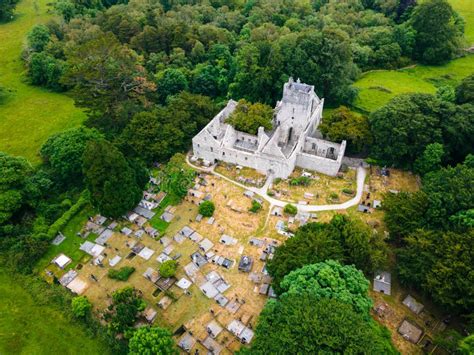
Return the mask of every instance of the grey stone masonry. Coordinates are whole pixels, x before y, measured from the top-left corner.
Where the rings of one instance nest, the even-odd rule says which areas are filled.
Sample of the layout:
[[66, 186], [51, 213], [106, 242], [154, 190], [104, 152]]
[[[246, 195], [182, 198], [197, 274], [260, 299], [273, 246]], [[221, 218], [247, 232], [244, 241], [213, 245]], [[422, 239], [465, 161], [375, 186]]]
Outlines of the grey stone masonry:
[[318, 127], [321, 122], [324, 100], [319, 98], [314, 91], [314, 86], [305, 84], [291, 78], [284, 85], [282, 101], [277, 102], [274, 112], [272, 131], [265, 131], [263, 127], [259, 127], [257, 135], [252, 135], [238, 131], [225, 122], [235, 109], [237, 105], [236, 101], [230, 99], [225, 108], [214, 117], [205, 128], [200, 131], [193, 139], [193, 155], [210, 163], [221, 161], [252, 168], [265, 174], [271, 174], [275, 177], [286, 178], [290, 175], [296, 166], [333, 176], [337, 174], [340, 168], [346, 147], [346, 140], [339, 144], [322, 139]]

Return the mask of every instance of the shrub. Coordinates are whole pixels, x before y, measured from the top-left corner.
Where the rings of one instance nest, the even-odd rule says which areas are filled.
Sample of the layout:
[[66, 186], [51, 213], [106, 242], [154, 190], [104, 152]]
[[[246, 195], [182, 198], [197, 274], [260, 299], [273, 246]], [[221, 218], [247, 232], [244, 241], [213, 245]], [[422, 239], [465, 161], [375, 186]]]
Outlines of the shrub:
[[276, 178], [273, 180], [273, 184], [277, 185], [278, 184], [283, 180], [280, 178]]
[[305, 176], [300, 176], [302, 177], [295, 178], [290, 181], [290, 185], [295, 186], [307, 186], [310, 184], [311, 180], [310, 178]]
[[337, 200], [339, 199], [339, 195], [337, 193], [333, 192], [331, 194], [330, 192], [329, 198], [332, 200]]
[[256, 213], [262, 209], [262, 205], [258, 202], [256, 200], [252, 200], [252, 205], [249, 209], [250, 212], [255, 213]]
[[344, 188], [343, 190], [342, 188], [342, 192], [347, 195], [351, 195], [351, 197], [354, 193], [354, 191], [353, 190], [348, 188]]
[[174, 276], [176, 272], [177, 266], [177, 262], [174, 260], [166, 260], [168, 261], [163, 262], [160, 267], [159, 270], [161, 276], [166, 278]]
[[297, 213], [297, 207], [291, 204], [286, 204], [284, 208], [284, 213], [291, 215], [296, 215]]
[[267, 193], [267, 195], [271, 197], [275, 196], [275, 192], [272, 190], [268, 190]]
[[131, 275], [135, 270], [135, 268], [133, 267], [126, 266], [117, 270], [113, 269], [109, 269], [108, 274], [109, 278], [121, 281], [127, 281]]
[[199, 212], [202, 216], [207, 217], [211, 217], [213, 214], [215, 210], [215, 206], [213, 202], [211, 201], [203, 201], [199, 206]]
[[92, 304], [90, 302], [85, 296], [78, 296], [73, 298], [71, 303], [72, 311], [75, 317], [79, 318], [83, 318], [87, 316], [90, 312], [92, 308]]
[[53, 239], [64, 226], [89, 202], [89, 196], [88, 191], [84, 191], [81, 195], [77, 202], [58, 219], [49, 227], [47, 234], [50, 239]]

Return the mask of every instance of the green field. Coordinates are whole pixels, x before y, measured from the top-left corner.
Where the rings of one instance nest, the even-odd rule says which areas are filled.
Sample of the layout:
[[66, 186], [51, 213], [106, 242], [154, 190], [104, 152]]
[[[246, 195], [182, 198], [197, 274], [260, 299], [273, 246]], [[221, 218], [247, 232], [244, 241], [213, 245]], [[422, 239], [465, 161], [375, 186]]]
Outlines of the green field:
[[440, 84], [447, 84], [454, 85], [463, 78], [474, 73], [474, 55], [468, 55], [468, 56], [454, 60], [445, 65], [439, 66], [429, 66], [417, 65], [408, 69], [396, 70], [381, 70], [373, 71], [363, 74], [361, 77], [354, 85], [360, 89], [359, 95], [354, 105], [358, 109], [363, 111], [370, 112], [378, 108], [386, 103], [395, 96], [400, 94], [413, 92], [432, 93], [436, 93], [436, 86]]
[[0, 105], [0, 150], [15, 155], [20, 155], [27, 158], [33, 163], [39, 163], [38, 150], [47, 138], [53, 133], [69, 128], [77, 126], [85, 119], [85, 114], [74, 106], [73, 100], [66, 95], [50, 92], [41, 88], [29, 85], [25, 82], [24, 73], [24, 67], [20, 56], [26, 35], [34, 24], [47, 22], [52, 16], [47, 10], [47, 0], [22, 0], [18, 5], [16, 12], [16, 18], [11, 22], [0, 24], [0, 84], [11, 91], [10, 97], [5, 104]]
[[465, 30], [465, 34], [466, 40], [469, 46], [474, 45], [474, 0], [449, 0], [449, 2], [452, 6], [464, 19], [466, 23]]
[[1, 297], [0, 308], [0, 354], [107, 354], [107, 349], [97, 340], [91, 339], [84, 327], [76, 325], [63, 314], [59, 309], [40, 297], [39, 300], [31, 295], [32, 290], [22, 283], [22, 279], [14, 278], [4, 270], [0, 268], [0, 293]]

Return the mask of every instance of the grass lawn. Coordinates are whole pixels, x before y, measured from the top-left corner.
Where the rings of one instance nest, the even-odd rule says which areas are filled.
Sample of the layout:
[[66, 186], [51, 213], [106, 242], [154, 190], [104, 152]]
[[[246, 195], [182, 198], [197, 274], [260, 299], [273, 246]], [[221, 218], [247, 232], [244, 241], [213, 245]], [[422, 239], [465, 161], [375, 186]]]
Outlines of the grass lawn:
[[85, 240], [76, 235], [85, 224], [88, 217], [94, 215], [95, 213], [92, 207], [88, 204], [84, 209], [71, 219], [61, 232], [67, 237], [59, 246], [51, 245], [47, 252], [38, 262], [36, 266], [36, 271], [40, 274], [58, 254], [63, 253], [72, 259], [72, 261], [64, 270], [68, 270], [74, 267], [79, 263], [90, 258], [89, 255], [79, 249], [80, 245], [86, 240], [94, 241], [98, 236], [91, 233]]
[[452, 6], [464, 19], [466, 23], [465, 28], [465, 37], [469, 45], [474, 45], [474, 4], [473, 0], [449, 0], [449, 2]]
[[[0, 150], [15, 155], [24, 156], [34, 164], [39, 162], [38, 150], [48, 137], [53, 133], [80, 125], [85, 118], [85, 114], [79, 109], [75, 107], [72, 99], [64, 94], [54, 93], [38, 87], [28, 85], [25, 80], [24, 67], [20, 56], [26, 34], [35, 24], [44, 23], [52, 18], [52, 14], [47, 12], [47, 6], [48, 0], [21, 0], [17, 7], [16, 17], [13, 21], [0, 24], [0, 84], [11, 91], [11, 95], [4, 104], [0, 105]], [[36, 12], [35, 8], [34, 3], [38, 4]]]
[[2, 302], [0, 302], [0, 354], [107, 354], [108, 352], [105, 346], [98, 341], [90, 338], [85, 328], [72, 322], [57, 308], [50, 304], [38, 301], [31, 295], [28, 287], [22, 285], [21, 279], [17, 280], [4, 270], [0, 269], [0, 293]]
[[153, 212], [155, 212], [155, 215], [150, 221], [151, 226], [156, 229], [160, 232], [161, 237], [167, 229], [170, 224], [160, 218], [167, 206], [170, 205], [174, 206], [180, 203], [182, 201], [179, 197], [169, 194], [168, 193], [162, 201], [161, 201], [159, 205]]
[[381, 70], [373, 71], [363, 74], [361, 77], [354, 85], [360, 89], [359, 95], [354, 104], [355, 108], [367, 112], [371, 112], [382, 106], [395, 96], [400, 94], [413, 92], [432, 93], [436, 93], [436, 85], [441, 84], [447, 84], [454, 85], [462, 79], [474, 72], [474, 55], [468, 55], [468, 56], [454, 60], [447, 64], [439, 66], [428, 66], [418, 65], [410, 68], [399, 70]]

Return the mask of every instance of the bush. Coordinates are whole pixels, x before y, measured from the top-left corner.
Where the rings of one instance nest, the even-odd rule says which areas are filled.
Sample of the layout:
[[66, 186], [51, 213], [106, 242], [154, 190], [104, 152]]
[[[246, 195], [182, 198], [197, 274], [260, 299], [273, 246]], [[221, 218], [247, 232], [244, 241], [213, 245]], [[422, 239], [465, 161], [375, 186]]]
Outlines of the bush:
[[87, 316], [90, 312], [92, 308], [92, 305], [88, 299], [84, 296], [78, 296], [73, 298], [71, 304], [72, 312], [76, 318], [83, 318]]
[[109, 278], [121, 281], [127, 281], [131, 275], [135, 270], [135, 268], [133, 267], [126, 266], [117, 270], [113, 269], [109, 269], [108, 274]]
[[275, 192], [272, 190], [268, 190], [267, 193], [267, 195], [271, 197], [275, 196]]
[[161, 265], [159, 269], [160, 275], [165, 278], [172, 277], [175, 275], [177, 267], [177, 262], [174, 260], [168, 260], [161, 264]]
[[296, 215], [297, 213], [297, 207], [291, 204], [286, 204], [284, 208], [284, 213], [291, 215]]
[[89, 202], [89, 195], [87, 191], [84, 191], [81, 195], [77, 202], [58, 219], [49, 227], [47, 234], [50, 239], [53, 239], [64, 226]]
[[310, 178], [305, 176], [300, 176], [302, 177], [295, 178], [290, 181], [290, 185], [295, 186], [309, 186], [311, 179]]
[[339, 199], [339, 195], [337, 193], [333, 192], [331, 194], [330, 192], [329, 198], [332, 200], [337, 200]]
[[[342, 188], [342, 192], [347, 195], [351, 195], [350, 196], [354, 195], [354, 190], [348, 188], [344, 188], [343, 190]], [[337, 197], [337, 194], [336, 195]]]
[[215, 206], [213, 202], [211, 201], [203, 201], [199, 206], [199, 212], [202, 216], [207, 217], [211, 217], [213, 214], [215, 210]]
[[252, 205], [249, 209], [250, 212], [255, 213], [256, 213], [262, 209], [262, 205], [258, 202], [256, 200], [252, 200]]

